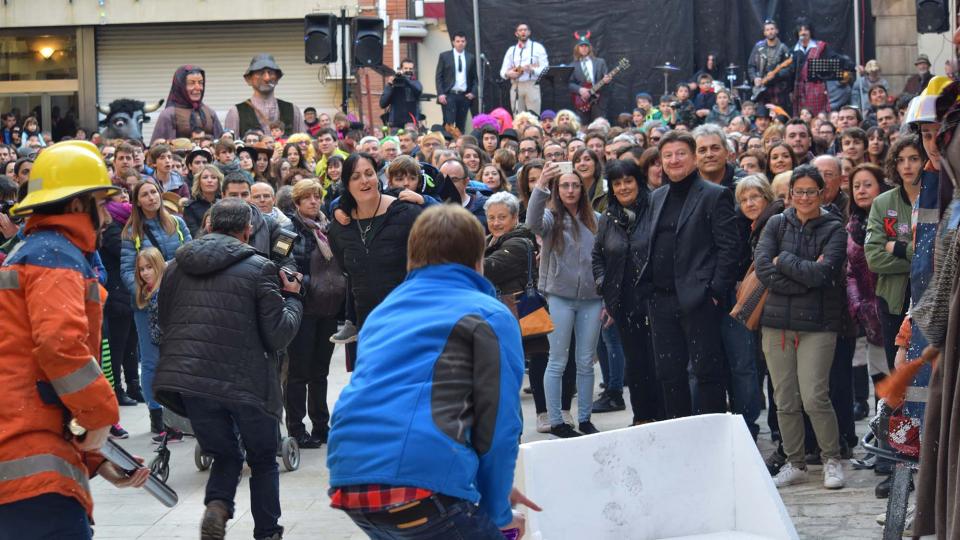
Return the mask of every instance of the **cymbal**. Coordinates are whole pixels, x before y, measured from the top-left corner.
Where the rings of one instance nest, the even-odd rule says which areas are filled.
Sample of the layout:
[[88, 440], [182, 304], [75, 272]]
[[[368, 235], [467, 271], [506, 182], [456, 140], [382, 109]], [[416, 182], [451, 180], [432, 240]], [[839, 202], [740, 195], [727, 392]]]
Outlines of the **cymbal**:
[[746, 83], [741, 84], [735, 87], [734, 88], [738, 90], [752, 90], [752, 86]]
[[668, 62], [664, 64], [652, 67], [655, 69], [659, 69], [665, 71], [680, 71], [680, 68], [677, 67], [672, 65]]
[[740, 68], [741, 67], [734, 64], [730, 63], [732, 64], [727, 65], [724, 69], [730, 71], [736, 70]]
[[435, 99], [438, 97], [436, 94], [422, 93], [419, 99], [422, 101], [427, 101]]

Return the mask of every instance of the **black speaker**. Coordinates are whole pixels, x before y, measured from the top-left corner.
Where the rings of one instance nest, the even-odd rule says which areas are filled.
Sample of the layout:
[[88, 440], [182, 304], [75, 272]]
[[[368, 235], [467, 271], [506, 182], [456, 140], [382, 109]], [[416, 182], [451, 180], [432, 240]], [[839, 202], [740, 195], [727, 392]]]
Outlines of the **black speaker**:
[[304, 38], [305, 42], [305, 59], [308, 64], [332, 63], [337, 61], [337, 25], [338, 19], [335, 15], [327, 14], [311, 14], [305, 16]]
[[941, 33], [949, 31], [949, 8], [947, 0], [917, 0], [916, 5], [916, 13], [917, 29], [918, 33]]
[[353, 37], [353, 54], [352, 59], [355, 67], [363, 67], [378, 66], [383, 63], [383, 47], [384, 23], [382, 19], [371, 17], [355, 17], [350, 25]]

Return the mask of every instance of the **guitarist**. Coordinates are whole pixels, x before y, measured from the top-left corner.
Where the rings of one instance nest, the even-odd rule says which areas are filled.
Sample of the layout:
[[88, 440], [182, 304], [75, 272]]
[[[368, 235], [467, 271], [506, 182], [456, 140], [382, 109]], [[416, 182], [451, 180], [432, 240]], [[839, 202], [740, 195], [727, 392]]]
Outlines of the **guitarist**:
[[[596, 57], [589, 39], [590, 35], [589, 30], [585, 35], [573, 34], [577, 40], [573, 53], [573, 70], [568, 83], [571, 93], [584, 101], [589, 101], [591, 97], [590, 89], [601, 82], [605, 84], [611, 82], [606, 62], [601, 58]], [[600, 99], [595, 102], [588, 112], [579, 113], [585, 124], [604, 115], [604, 111], [606, 104], [605, 96], [606, 92], [602, 91], [599, 95]]]
[[[780, 67], [786, 60], [791, 59], [791, 53], [788, 47], [778, 39], [779, 30], [775, 21], [768, 19], [764, 21], [763, 33], [764, 39], [756, 43], [750, 55], [747, 68], [749, 76], [753, 81], [755, 87], [765, 86], [766, 90], [758, 96], [758, 100], [762, 105], [775, 104], [787, 111], [791, 110], [790, 103], [790, 95], [793, 79], [793, 71], [791, 66]], [[764, 78], [775, 70], [776, 73], [765, 82]]]

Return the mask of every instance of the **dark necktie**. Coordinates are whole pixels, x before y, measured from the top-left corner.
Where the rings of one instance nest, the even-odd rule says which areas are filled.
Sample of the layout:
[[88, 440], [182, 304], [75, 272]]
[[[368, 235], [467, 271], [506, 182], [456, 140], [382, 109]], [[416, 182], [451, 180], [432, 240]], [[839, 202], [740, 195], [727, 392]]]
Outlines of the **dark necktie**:
[[457, 73], [462, 72], [462, 60], [460, 55], [457, 55]]

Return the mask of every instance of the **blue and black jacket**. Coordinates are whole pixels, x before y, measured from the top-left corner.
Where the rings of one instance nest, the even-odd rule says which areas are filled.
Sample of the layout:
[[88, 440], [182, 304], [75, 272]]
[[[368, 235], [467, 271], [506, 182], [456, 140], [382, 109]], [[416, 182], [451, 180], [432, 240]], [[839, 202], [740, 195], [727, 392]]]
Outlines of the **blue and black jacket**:
[[329, 437], [328, 464], [332, 488], [372, 484], [418, 487], [477, 503], [498, 526], [504, 527], [513, 519], [509, 501], [522, 426], [520, 393], [524, 367], [520, 328], [512, 313], [496, 298], [492, 284], [477, 272], [459, 264], [438, 264], [416, 269], [367, 318], [360, 333], [356, 369], [334, 408]]

